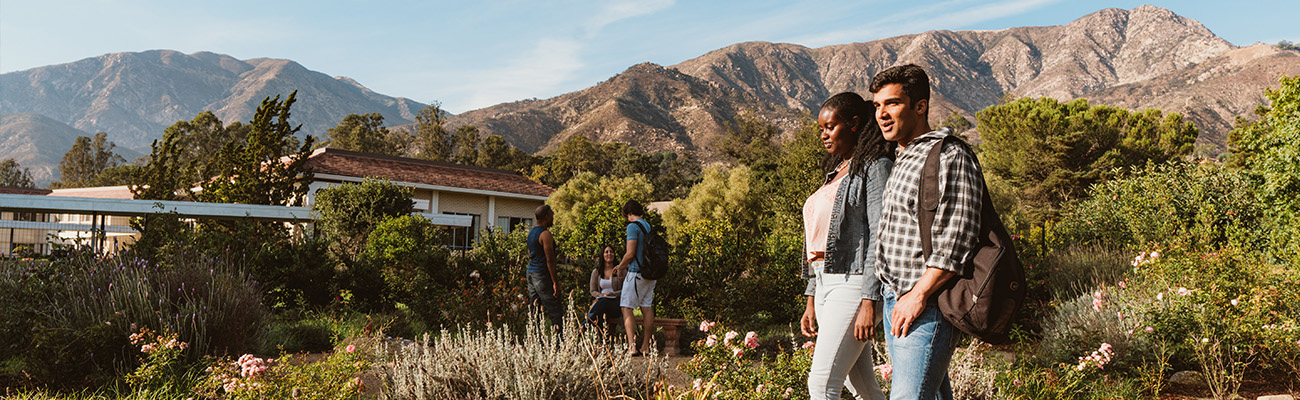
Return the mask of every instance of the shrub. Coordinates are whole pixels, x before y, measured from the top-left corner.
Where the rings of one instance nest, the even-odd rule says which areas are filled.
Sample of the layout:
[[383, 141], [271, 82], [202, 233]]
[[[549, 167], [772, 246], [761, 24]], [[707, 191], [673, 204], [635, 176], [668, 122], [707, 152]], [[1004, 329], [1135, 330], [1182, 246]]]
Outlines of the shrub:
[[1094, 287], [1113, 285], [1123, 279], [1129, 271], [1131, 257], [1126, 252], [1103, 245], [1095, 245], [1070, 246], [1050, 253], [1043, 257], [1039, 264], [1030, 269], [1030, 276], [1041, 279], [1049, 301], [1055, 299], [1072, 299], [1082, 294], [1090, 293]]
[[662, 315], [678, 315], [691, 320], [714, 319], [746, 321], [745, 327], [756, 329], [769, 324], [796, 320], [802, 312], [802, 294], [806, 281], [801, 280], [797, 258], [802, 246], [794, 243], [802, 240], [790, 232], [771, 235], [764, 240], [738, 230], [726, 221], [702, 220], [689, 223], [679, 229], [678, 252], [671, 263], [674, 267], [668, 279], [657, 284], [656, 295]]
[[[264, 359], [246, 353], [238, 359], [222, 358], [212, 363], [207, 378], [195, 388], [198, 395], [208, 398], [242, 399], [358, 399], [366, 388], [360, 375], [370, 367], [373, 349], [368, 350], [354, 345], [348, 345], [338, 349], [323, 360], [314, 362], [307, 360], [305, 355], [298, 356], [283, 354], [278, 358]], [[373, 346], [369, 344], [361, 347]]]
[[174, 332], [194, 350], [186, 358], [192, 362], [202, 355], [216, 355], [255, 349], [260, 345], [266, 313], [261, 304], [261, 293], [256, 282], [232, 263], [189, 253], [167, 254], [166, 266], [123, 257], [107, 258], [79, 257], [49, 262], [35, 261], [0, 260], [0, 293], [12, 294], [12, 308], [6, 307], [4, 333], [16, 333], [5, 358], [19, 358], [24, 370], [39, 383], [59, 385], [79, 385], [118, 377], [113, 368], [134, 366], [135, 353], [125, 338], [138, 326]]
[[1220, 247], [1230, 245], [1247, 248], [1258, 248], [1259, 240], [1252, 231], [1262, 220], [1263, 214], [1252, 188], [1254, 181], [1241, 172], [1210, 164], [1198, 165], [1180, 162], [1131, 169], [1129, 178], [1111, 181], [1094, 187], [1092, 197], [1068, 208], [1056, 226], [1065, 243], [1147, 247], [1152, 243], [1212, 251]]
[[604, 342], [597, 330], [580, 331], [576, 324], [576, 316], [571, 308], [565, 320], [565, 334], [561, 337], [545, 327], [544, 319], [538, 313], [530, 313], [524, 335], [518, 337], [508, 325], [491, 325], [485, 330], [475, 330], [463, 326], [454, 331], [444, 330], [434, 338], [426, 334], [420, 342], [393, 344], [388, 350], [395, 359], [378, 369], [388, 386], [382, 397], [401, 399], [585, 399], [618, 397], [643, 398], [652, 392], [651, 384], [661, 379], [664, 359], [648, 356], [644, 375], [637, 373], [630, 356]]

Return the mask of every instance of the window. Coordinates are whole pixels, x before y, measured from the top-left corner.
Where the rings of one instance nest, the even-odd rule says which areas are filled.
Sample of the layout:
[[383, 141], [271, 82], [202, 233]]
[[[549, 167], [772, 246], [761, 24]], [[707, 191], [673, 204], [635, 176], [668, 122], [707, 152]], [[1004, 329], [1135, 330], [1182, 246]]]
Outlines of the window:
[[463, 250], [472, 248], [477, 236], [477, 234], [481, 226], [480, 215], [476, 214], [449, 212], [443, 212], [443, 214], [450, 215], [466, 215], [472, 217], [472, 221], [469, 227], [455, 227], [447, 228], [448, 233], [446, 244], [449, 248], [454, 249]]
[[533, 218], [509, 217], [498, 217], [496, 222], [497, 226], [501, 228], [504, 233], [509, 233], [520, 225], [524, 225], [525, 227], [533, 225]]

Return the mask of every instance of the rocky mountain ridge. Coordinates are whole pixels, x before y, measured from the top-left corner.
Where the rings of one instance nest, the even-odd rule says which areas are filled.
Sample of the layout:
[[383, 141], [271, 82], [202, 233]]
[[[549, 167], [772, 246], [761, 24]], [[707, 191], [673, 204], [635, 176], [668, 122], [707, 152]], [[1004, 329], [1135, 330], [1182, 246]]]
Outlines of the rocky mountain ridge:
[[[666, 68], [701, 80], [716, 92], [737, 92], [741, 95], [695, 100], [694, 104], [708, 104], [716, 110], [754, 110], [753, 98], [772, 104], [777, 108], [756, 111], [760, 116], [796, 115], [814, 110], [832, 94], [847, 90], [869, 95], [868, 85], [875, 73], [893, 65], [915, 63], [926, 68], [932, 79], [931, 119], [937, 121], [955, 111], [974, 121], [975, 113], [1007, 97], [1052, 97], [1064, 100], [1085, 97], [1094, 102], [1132, 108], [1155, 108], [1184, 114], [1202, 130], [1200, 143], [1220, 150], [1236, 116], [1246, 114], [1265, 99], [1262, 93], [1284, 74], [1300, 74], [1299, 53], [1262, 45], [1239, 49], [1196, 21], [1155, 6], [1142, 6], [1131, 10], [1105, 9], [1060, 26], [1014, 28], [992, 31], [932, 31], [865, 42], [812, 48], [794, 44], [759, 42], [739, 43]], [[528, 149], [547, 138], [562, 139], [579, 132], [601, 141], [620, 138], [647, 149], [689, 151], [708, 158], [707, 140], [683, 141], [667, 147], [660, 142], [640, 143], [622, 126], [644, 121], [637, 114], [556, 117], [555, 110], [572, 108], [573, 93], [549, 99], [498, 105], [456, 116], [455, 122], [483, 126]], [[721, 122], [674, 121], [693, 138], [711, 138], [726, 131], [728, 117]], [[645, 76], [635, 68], [579, 93], [623, 93], [601, 87]], [[784, 129], [798, 124], [778, 119]], [[560, 142], [549, 139], [543, 150]], [[662, 79], [688, 80], [662, 75]], [[621, 101], [637, 101], [631, 96]]]
[[179, 120], [189, 120], [199, 113], [210, 110], [225, 123], [250, 120], [262, 99], [299, 90], [291, 119], [303, 125], [302, 133], [319, 136], [351, 113], [380, 112], [390, 124], [412, 123], [416, 113], [426, 105], [408, 99], [390, 97], [376, 93], [347, 78], [330, 76], [310, 70], [291, 60], [264, 58], [239, 60], [229, 56], [207, 52], [187, 54], [169, 50], [154, 50], [135, 53], [112, 53], [71, 63], [41, 67], [0, 75], [0, 114], [40, 114], [88, 133], [104, 131], [120, 146], [146, 152], [151, 141], [161, 136], [164, 129]]
[[[851, 91], [866, 94], [871, 77], [880, 70], [903, 63], [921, 64], [932, 76], [931, 120], [938, 121], [955, 111], [974, 121], [975, 113], [1008, 97], [1049, 96], [1064, 100], [1082, 97], [1097, 103], [1181, 113], [1201, 128], [1200, 145], [1211, 152], [1220, 150], [1236, 116], [1247, 115], [1265, 100], [1263, 93], [1283, 75], [1300, 75], [1300, 52], [1263, 45], [1236, 47], [1197, 22], [1159, 7], [1143, 6], [1131, 10], [1105, 9], [1063, 25], [983, 31], [932, 31], [864, 42], [812, 48], [786, 43], [748, 42], [728, 46], [671, 66], [639, 64], [593, 87], [547, 99], [509, 102], [450, 117], [451, 125], [473, 124], [527, 151], [545, 151], [577, 133], [602, 142], [627, 142], [645, 150], [686, 152], [707, 160], [716, 159], [709, 145], [744, 112], [774, 122], [789, 133], [799, 126], [800, 120], [834, 92]], [[35, 113], [87, 133], [104, 131], [122, 148], [143, 150], [170, 124], [210, 109], [226, 122], [247, 121], [262, 98], [300, 90], [292, 119], [303, 124], [303, 132], [319, 136], [349, 113], [380, 112], [390, 127], [410, 123], [423, 104], [376, 93], [350, 79], [325, 75], [288, 60], [263, 58], [247, 60], [206, 52], [190, 54], [161, 50], [137, 53], [116, 53], [74, 62], [0, 75], [0, 114]], [[57, 159], [68, 149], [25, 133], [26, 143], [49, 143], [35, 148], [44, 155], [33, 159]], [[14, 132], [0, 129], [0, 143], [10, 143]], [[26, 164], [35, 170], [51, 166]]]

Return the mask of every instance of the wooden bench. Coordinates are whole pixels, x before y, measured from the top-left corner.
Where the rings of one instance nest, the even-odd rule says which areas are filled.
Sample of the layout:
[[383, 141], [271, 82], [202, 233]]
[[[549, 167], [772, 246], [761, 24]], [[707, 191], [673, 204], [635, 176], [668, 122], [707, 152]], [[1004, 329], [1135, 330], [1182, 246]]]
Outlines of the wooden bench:
[[[665, 354], [677, 356], [682, 354], [677, 344], [680, 342], [681, 329], [688, 325], [687, 321], [683, 319], [669, 318], [662, 318], [656, 317], [654, 320], [654, 326], [663, 328], [665, 339], [664, 350]], [[637, 325], [644, 325], [643, 317], [636, 317], [634, 320]]]

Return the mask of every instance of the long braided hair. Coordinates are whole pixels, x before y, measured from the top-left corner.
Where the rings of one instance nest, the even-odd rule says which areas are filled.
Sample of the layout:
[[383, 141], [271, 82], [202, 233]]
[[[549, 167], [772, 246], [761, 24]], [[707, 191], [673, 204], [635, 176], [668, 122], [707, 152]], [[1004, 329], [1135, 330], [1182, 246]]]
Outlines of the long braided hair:
[[[850, 141], [855, 143], [852, 155], [850, 159], [850, 166], [852, 173], [859, 174], [865, 169], [859, 167], [883, 157], [893, 158], [892, 144], [886, 141], [875, 119], [875, 106], [870, 102], [866, 101], [858, 94], [851, 92], [843, 92], [830, 97], [820, 109], [824, 110], [829, 109], [838, 114], [841, 120], [850, 121], [856, 116], [858, 123], [848, 133], [852, 134], [856, 133], [857, 138], [849, 137]], [[839, 156], [827, 153], [823, 161], [823, 174], [828, 174], [836, 168], [844, 159]]]

